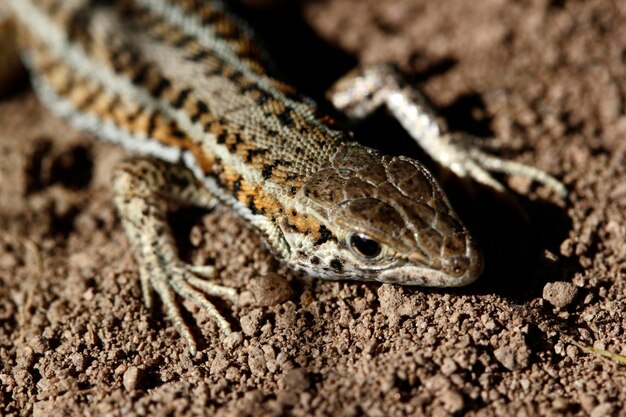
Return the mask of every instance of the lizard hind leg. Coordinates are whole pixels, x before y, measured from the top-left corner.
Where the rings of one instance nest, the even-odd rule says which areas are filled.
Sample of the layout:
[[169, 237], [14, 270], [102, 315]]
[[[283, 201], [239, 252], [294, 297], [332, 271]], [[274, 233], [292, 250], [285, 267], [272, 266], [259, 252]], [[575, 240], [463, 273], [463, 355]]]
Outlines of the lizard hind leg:
[[196, 266], [185, 264], [178, 258], [173, 237], [166, 219], [167, 202], [172, 200], [208, 208], [214, 207], [215, 199], [194, 176], [192, 172], [183, 166], [159, 160], [140, 158], [124, 161], [116, 168], [113, 178], [114, 199], [124, 227], [133, 248], [138, 265], [141, 284], [145, 303], [150, 308], [152, 304], [152, 291], [156, 292], [161, 299], [168, 316], [172, 319], [174, 326], [186, 342], [192, 355], [196, 354], [196, 344], [189, 328], [185, 323], [181, 315], [176, 295], [193, 301], [215, 320], [222, 331], [226, 334], [230, 334], [231, 330], [228, 322], [207, 298], [205, 293], [237, 303], [237, 293], [234, 289], [216, 284], [202, 278], [210, 278], [215, 274], [212, 266]]

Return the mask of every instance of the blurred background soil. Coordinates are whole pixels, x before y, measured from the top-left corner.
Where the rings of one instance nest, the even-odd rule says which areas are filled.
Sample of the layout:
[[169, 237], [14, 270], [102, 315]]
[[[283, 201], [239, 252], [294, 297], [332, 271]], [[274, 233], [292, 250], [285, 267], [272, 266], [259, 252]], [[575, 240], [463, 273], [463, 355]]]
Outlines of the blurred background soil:
[[237, 7], [253, 23], [289, 82], [320, 101], [332, 81], [358, 63], [394, 61], [424, 92], [453, 130], [463, 130], [484, 138], [495, 135], [510, 140], [513, 149], [503, 155], [538, 167], [562, 179], [571, 193], [564, 201], [528, 181], [503, 177], [527, 219], [508, 200], [473, 184], [457, 181], [434, 165], [383, 111], [355, 129], [359, 141], [387, 152], [420, 158], [439, 176], [459, 213], [484, 248], [487, 270], [470, 288], [437, 290], [351, 282], [326, 282], [295, 276], [271, 258], [256, 235], [230, 214], [175, 207], [170, 215], [184, 261], [216, 264], [220, 282], [239, 288], [242, 305], [219, 304], [237, 331], [226, 338], [204, 313], [188, 302], [185, 317], [196, 333], [200, 351], [194, 359], [161, 310], [148, 311], [143, 305], [134, 260], [111, 201], [109, 174], [126, 152], [76, 132], [41, 106], [25, 80], [0, 99], [0, 415], [48, 415], [373, 416], [431, 415], [438, 416], [626, 415], [626, 371], [622, 357], [604, 358], [586, 348], [626, 355], [626, 140], [626, 3], [618, 1], [500, 0], [471, 1], [379, 0], [251, 1]]

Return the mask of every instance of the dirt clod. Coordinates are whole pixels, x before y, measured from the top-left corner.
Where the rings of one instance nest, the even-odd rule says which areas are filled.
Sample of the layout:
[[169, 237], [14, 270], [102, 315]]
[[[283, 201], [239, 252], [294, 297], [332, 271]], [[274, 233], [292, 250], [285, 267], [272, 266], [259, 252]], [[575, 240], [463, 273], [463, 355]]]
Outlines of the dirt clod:
[[142, 370], [135, 366], [131, 366], [123, 373], [123, 382], [124, 388], [128, 391], [132, 391], [138, 388], [142, 382], [142, 378], [143, 374]]
[[494, 355], [499, 362], [507, 369], [511, 370], [522, 369], [527, 362], [527, 353], [518, 351], [512, 346], [504, 346], [499, 348], [494, 351]]
[[578, 293], [578, 288], [573, 284], [569, 282], [555, 282], [551, 283], [547, 283], [544, 287], [543, 292], [543, 298], [556, 308], [564, 308], [573, 302]]
[[269, 306], [282, 303], [293, 297], [294, 293], [289, 283], [284, 277], [275, 273], [271, 273], [257, 278], [250, 283], [250, 288], [255, 297], [257, 305], [262, 306]]
[[604, 403], [597, 406], [591, 411], [590, 416], [591, 417], [602, 417], [609, 416], [613, 415], [613, 414], [615, 410], [615, 405], [613, 404], [608, 403]]

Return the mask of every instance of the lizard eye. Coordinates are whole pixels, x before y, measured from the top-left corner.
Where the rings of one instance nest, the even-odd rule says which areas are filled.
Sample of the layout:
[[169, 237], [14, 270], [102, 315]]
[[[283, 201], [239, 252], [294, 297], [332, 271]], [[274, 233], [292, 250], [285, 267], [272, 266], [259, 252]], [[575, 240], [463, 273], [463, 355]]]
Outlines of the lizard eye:
[[382, 252], [382, 246], [377, 242], [361, 234], [352, 233], [348, 237], [348, 244], [350, 249], [353, 253], [359, 257], [370, 261], [377, 259]]

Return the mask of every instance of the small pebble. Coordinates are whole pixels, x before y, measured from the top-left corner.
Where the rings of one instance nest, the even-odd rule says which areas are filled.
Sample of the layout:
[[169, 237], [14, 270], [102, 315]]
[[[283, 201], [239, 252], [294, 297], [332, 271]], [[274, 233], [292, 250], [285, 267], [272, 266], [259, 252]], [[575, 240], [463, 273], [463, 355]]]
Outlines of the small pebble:
[[591, 414], [591, 413], [597, 405], [597, 400], [591, 395], [586, 394], [582, 394], [579, 399], [580, 405], [583, 411], [584, 411], [589, 414]]
[[441, 370], [444, 375], [449, 376], [456, 372], [458, 368], [457, 364], [456, 363], [453, 359], [449, 358], [445, 358], [441, 367]]
[[224, 343], [225, 348], [229, 350], [231, 350], [238, 346], [242, 344], [243, 340], [243, 336], [241, 332], [233, 332], [225, 338]]
[[34, 353], [38, 354], [42, 354], [47, 351], [50, 347], [48, 341], [44, 338], [40, 336], [36, 336], [29, 341], [28, 345], [32, 350]]
[[302, 391], [306, 390], [310, 388], [310, 382], [308, 374], [306, 370], [302, 368], [297, 368], [289, 371], [285, 373], [283, 381], [285, 385], [286, 389], [297, 391]]
[[544, 287], [543, 292], [543, 298], [555, 307], [558, 308], [563, 308], [572, 303], [576, 297], [578, 290], [576, 286], [571, 283], [558, 281], [560, 282], [547, 283]]
[[616, 410], [615, 409], [614, 405], [610, 403], [603, 403], [598, 405], [590, 412], [590, 417], [605, 417], [610, 416], [615, 414], [612, 413]]
[[515, 345], [506, 345], [499, 348], [494, 351], [494, 355], [500, 364], [509, 370], [518, 370], [523, 369], [528, 366], [529, 360], [529, 352], [526, 346], [519, 344]]
[[569, 407], [570, 405], [568, 400], [564, 398], [555, 398], [552, 405], [553, 405], [554, 409], [560, 411], [566, 411]]
[[494, 351], [494, 355], [499, 362], [506, 368], [510, 370], [515, 370], [515, 356], [513, 350], [507, 346], [499, 348]]
[[275, 273], [270, 273], [253, 280], [250, 285], [250, 289], [256, 298], [256, 304], [260, 306], [270, 306], [283, 303], [293, 297], [294, 293], [288, 281], [283, 277]]
[[240, 323], [243, 333], [248, 336], [254, 336], [260, 328], [261, 320], [263, 315], [262, 310], [256, 309], [244, 316], [240, 319]]
[[126, 390], [130, 392], [138, 388], [141, 382], [143, 372], [135, 366], [131, 366], [124, 372], [123, 379], [123, 384]]
[[264, 375], [267, 368], [266, 365], [266, 360], [263, 353], [262, 349], [255, 347], [248, 347], [248, 366], [250, 371], [253, 375], [262, 376]]
[[454, 390], [448, 389], [443, 392], [440, 396], [442, 402], [445, 410], [446, 410], [452, 413], [457, 413], [461, 411], [464, 407], [464, 400], [461, 394], [460, 394]]

